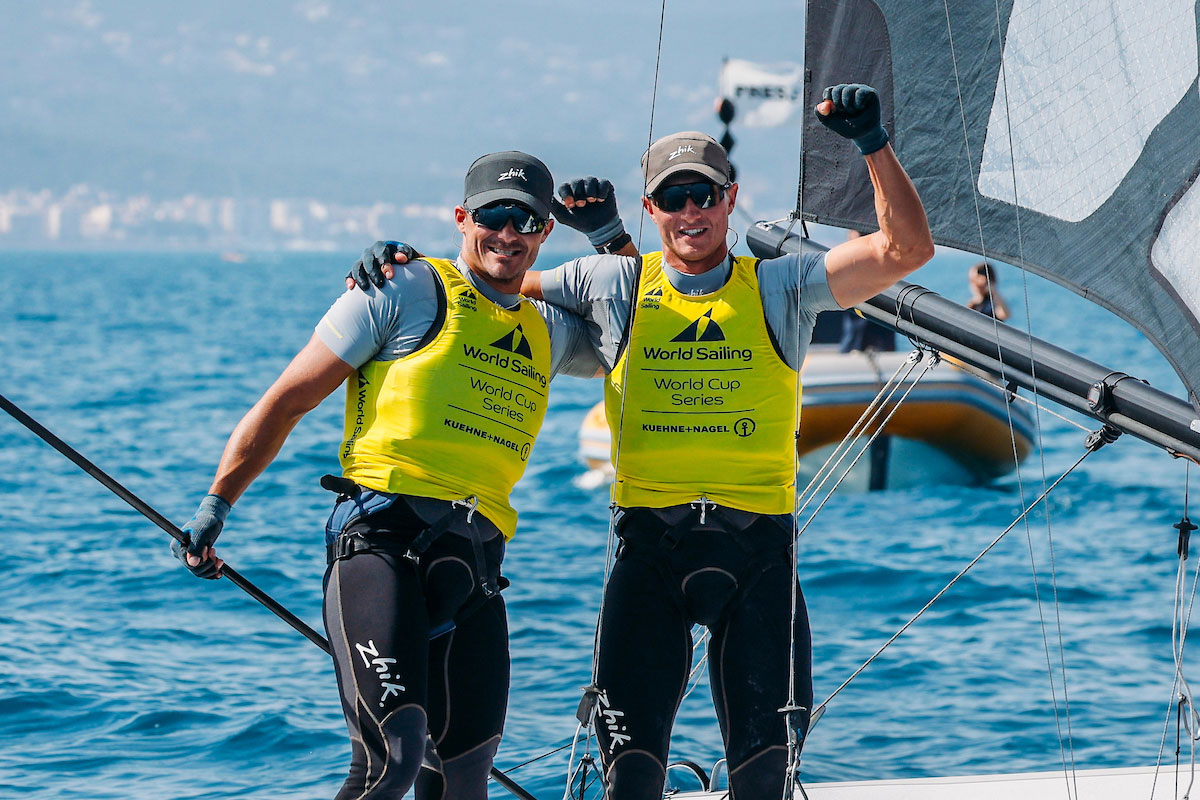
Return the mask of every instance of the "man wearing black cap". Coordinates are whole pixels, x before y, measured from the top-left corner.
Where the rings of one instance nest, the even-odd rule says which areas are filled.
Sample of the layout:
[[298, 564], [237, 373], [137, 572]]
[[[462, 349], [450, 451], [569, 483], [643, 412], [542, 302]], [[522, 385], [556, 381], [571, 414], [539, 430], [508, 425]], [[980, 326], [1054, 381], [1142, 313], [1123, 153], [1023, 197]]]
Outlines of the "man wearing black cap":
[[307, 345], [233, 431], [208, 494], [186, 527], [191, 543], [175, 552], [198, 577], [218, 578], [223, 564], [212, 549], [233, 503], [269, 464], [298, 420], [342, 383], [347, 385], [345, 437], [338, 451], [344, 474], [322, 478], [322, 485], [340, 495], [326, 527], [325, 620], [352, 746], [351, 771], [336, 798], [401, 798], [416, 782], [418, 798], [482, 800], [504, 721], [509, 679], [508, 637], [499, 565], [517, 522], [508, 495], [524, 469], [545, 413], [548, 380], [558, 371], [590, 377], [599, 368], [579, 317], [519, 297], [519, 286], [551, 229], [552, 177], [542, 161], [516, 151], [485, 155], [470, 166], [455, 221], [464, 238], [458, 261], [422, 259], [385, 287], [369, 292], [346, 292], [325, 314]]
[[[558, 220], [585, 233], [601, 255], [581, 258], [546, 272], [527, 272], [521, 291], [587, 318], [589, 336], [607, 375], [605, 401], [616, 469], [614, 527], [622, 542], [603, 600], [592, 707], [611, 800], [658, 800], [662, 794], [672, 723], [690, 671], [692, 623], [709, 627], [711, 687], [726, 747], [732, 797], [741, 800], [778, 796], [787, 772], [788, 732], [780, 708], [795, 700], [789, 722], [802, 742], [812, 703], [810, 630], [791, 555], [795, 493], [794, 441], [799, 421], [799, 372], [818, 312], [852, 307], [893, 284], [932, 258], [933, 242], [920, 199], [888, 143], [875, 90], [861, 85], [830, 86], [817, 113], [824, 124], [854, 143], [865, 158], [875, 193], [879, 231], [839, 245], [827, 253], [762, 260], [730, 256], [726, 237], [738, 190], [724, 148], [707, 134], [686, 131], [658, 139], [643, 156], [644, 206], [658, 230], [664, 250], [639, 257], [620, 221], [610, 184], [591, 177], [559, 187], [564, 201], [553, 209]], [[379, 272], [380, 260], [365, 257], [358, 271]]]

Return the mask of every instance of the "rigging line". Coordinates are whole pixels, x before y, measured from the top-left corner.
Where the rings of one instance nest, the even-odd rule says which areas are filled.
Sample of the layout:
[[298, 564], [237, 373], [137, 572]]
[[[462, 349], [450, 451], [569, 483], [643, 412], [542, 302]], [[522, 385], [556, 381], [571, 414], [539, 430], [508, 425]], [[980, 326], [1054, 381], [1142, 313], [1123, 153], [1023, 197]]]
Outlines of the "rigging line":
[[[646, 150], [648, 151], [653, 141], [653, 135], [658, 85], [660, 72], [662, 48], [665, 26], [665, 20], [666, 0], [662, 0], [660, 11], [660, 23], [658, 35], [657, 48], [648, 134]], [[646, 212], [643, 207], [639, 216], [639, 222], [637, 244], [638, 251], [642, 252], [642, 240], [646, 216]], [[646, 193], [646, 175], [643, 173], [643, 198]]]
[[562, 745], [547, 752], [508, 768], [502, 771], [506, 775], [524, 767], [570, 748], [575, 742], [579, 741], [578, 731], [574, 737]]
[[[807, 486], [797, 497], [804, 500], [795, 513], [797, 517], [804, 512], [811, 501], [837, 469], [866, 429], [875, 423], [879, 415], [888, 405], [899, 388], [909, 377], [921, 359], [920, 349], [913, 352], [906, 361], [900, 364], [894, 373], [882, 387], [826, 460], [817, 470]], [[883, 430], [881, 423], [867, 443], [868, 447]], [[920, 380], [936, 363], [936, 358], [932, 360], [916, 381]], [[899, 376], [901, 371], [905, 371], [904, 376]], [[845, 470], [849, 471], [853, 464]]]
[[1090, 432], [1090, 428], [1085, 425], [1062, 414], [1056, 412], [1051, 408], [1036, 402], [1019, 394], [1014, 390], [1010, 389], [1008, 385], [993, 380], [988, 373], [981, 370], [970, 372], [973, 376], [996, 388], [1009, 393], [1011, 400], [1018, 400], [1024, 403], [1034, 406], [1041, 411], [1051, 415], [1068, 424], [1073, 426], [1082, 431]]
[[[164, 516], [117, 481], [1, 394], [0, 407], [29, 430], [149, 520], [182, 544], [186, 545], [190, 538]], [[225, 563], [220, 574], [253, 598], [326, 653], [332, 655], [329, 642], [299, 618]], [[490, 772], [490, 776], [521, 800], [535, 800], [531, 795], [493, 766]]]
[[572, 765], [574, 765], [577, 747], [581, 741], [586, 741], [585, 758], [590, 755], [591, 737], [590, 729], [582, 721], [578, 723], [576, 733], [571, 743], [571, 750], [568, 761], [566, 785], [562, 800], [570, 800], [572, 793], [572, 785], [575, 777], [583, 767], [583, 758], [581, 758], [579, 765], [572, 770]]
[[[1059, 651], [1067, 745], [1070, 755], [1070, 781], [1078, 798], [1075, 757], [1060, 602], [1058, 592], [1051, 510], [1048, 506], [1044, 509], [1052, 594]], [[1024, 245], [1018, 182], [1014, 157], [1012, 116], [1007, 87], [1007, 73], [1002, 51], [1000, 57], [1000, 75], [1010, 159], [1010, 172], [1013, 196], [1013, 218], [1016, 232], [1018, 260], [1024, 265]], [[1033, 356], [1032, 333], [1032, 309], [1030, 301], [1027, 272], [1022, 268], [1021, 272], [1026, 328], [1028, 338], [1035, 422], [1042, 487], [1046, 487], [1047, 475], [1044, 447], [1042, 443], [1042, 429], [1036, 375], [1036, 364]], [[1056, 724], [1059, 728], [1060, 752], [1062, 751], [1062, 735], [1049, 655], [1049, 644], [1044, 621], [1032, 544], [1032, 535], [1026, 522], [1039, 616], [1048, 665]], [[1002, 30], [999, 3], [994, 3], [996, 31]], [[1016, 470], [1023, 501], [1024, 494], [1022, 473], [1017, 460]], [[988, 289], [992, 293], [991, 277], [987, 275]], [[998, 339], [999, 321], [993, 317]], [[1014, 457], [1016, 461], [1015, 431], [1013, 435]], [[1000, 357], [1002, 380], [1004, 363]], [[1068, 765], [1064, 754], [1064, 770]], [[981, 244], [982, 240], [982, 225], [980, 220]], [[974, 180], [971, 186], [975, 195]], [[1010, 411], [1010, 432], [1012, 427]]]
[[1096, 451], [1089, 449], [1028, 507], [1014, 520], [940, 590], [894, 634], [881, 646], [836, 689], [813, 711], [814, 720], [823, 714], [827, 704], [871, 664], [883, 651], [893, 643], [958, 581], [988, 553], [1066, 478], [1087, 458]]
[[[906, 361], [896, 372], [908, 365], [908, 372], [897, 381], [895, 375], [884, 385], [820, 467], [814, 473], [807, 486], [798, 494], [798, 500], [803, 500], [794, 513], [797, 517], [804, 512], [813, 499], [850, 453], [869, 427], [875, 423], [879, 416], [891, 401], [895, 393], [911, 373], [917, 361]], [[865, 446], [870, 445], [883, 429], [883, 425], [878, 425]]]
[[870, 435], [868, 441], [842, 473], [834, 485], [830, 488], [816, 508], [796, 533], [797, 539], [804, 533], [852, 470], [868, 449], [902, 405], [907, 397], [926, 374], [938, 363], [938, 359], [930, 359], [922, 373], [917, 376], [905, 392], [892, 408], [874, 433]]
[[[945, 18], [953, 65], [968, 168], [971, 175], [971, 189], [982, 256], [987, 263], [987, 249], [974, 170], [974, 161], [971, 148], [948, 1], [944, 3]], [[1060, 606], [1058, 602], [1057, 579], [1053, 553], [1053, 542], [1050, 509], [1045, 509], [1051, 565], [1051, 576], [1063, 687], [1064, 713], [1066, 718], [1071, 780], [1074, 784], [1075, 761], [1072, 735]], [[1063, 748], [1062, 724], [1059, 717], [1057, 692], [1054, 685], [1053, 670], [1049, 663], [1049, 641], [1046, 629], [1040, 591], [1038, 587], [1030, 526], [1027, 520], [1025, 526], [1031, 554], [1031, 568], [1034, 572], [1035, 592], [1043, 643], [1047, 656], [1055, 721], [1064, 768], [1067, 769], [1067, 755]], [[1010, 157], [1010, 169], [1013, 186], [1013, 201], [1019, 258], [1024, 264], [1020, 208], [1016, 200], [1018, 195], [1012, 134], [1011, 113], [1008, 101], [1006, 73], [1001, 49], [1000, 56], [1000, 73]], [[1006, 406], [1016, 475], [1021, 503], [1025, 502], [1024, 480], [1017, 451], [1011, 408]], [[1041, 419], [1037, 410], [1040, 404], [1035, 402], [1035, 434], [1037, 438], [1043, 490], [1046, 485], [1046, 467], [1041, 435]], [[1027, 275], [1022, 269], [1027, 333], [1032, 335]], [[994, 6], [997, 34], [1002, 30], [998, 2]], [[997, 348], [1002, 380], [1006, 380], [1003, 356]], [[1000, 324], [993, 314], [993, 324], [998, 341]], [[1038, 394], [1035, 379], [1033, 391], [1036, 402]], [[1031, 367], [1031, 374], [1036, 378], [1036, 367]], [[1030, 356], [1032, 365], [1032, 343], [1030, 339]], [[993, 291], [988, 277], [988, 290]], [[1079, 788], [1075, 785], [1076, 797]]]
[[[1197, 716], [1189, 687], [1187, 706], [1190, 744], [1189, 775], [1189, 782], [1185, 797], [1189, 797], [1195, 781], [1196, 765], [1196, 742], [1200, 735], [1200, 720]], [[1200, 581], [1200, 563], [1198, 561], [1188, 606], [1188, 615], [1182, 626], [1177, 672], [1183, 681], [1183, 653], [1186, 642], [1187, 633], [1190, 628], [1191, 615], [1195, 608], [1197, 586]], [[1178, 756], [1176, 762], [1176, 782], [1178, 782]]]
[[[607, 589], [615, 561], [616, 523], [616, 488], [618, 484], [626, 399], [628, 394], [628, 356], [623, 363], [621, 381], [622, 387], [616, 434], [609, 429], [614, 441], [613, 457], [614, 481], [610, 496], [612, 500], [610, 508], [609, 522], [601, 597], [593, 646], [593, 655], [590, 684], [584, 691], [588, 693], [597, 691], [601, 633]], [[653, 141], [653, 135], [665, 24], [666, 0], [661, 0], [654, 78], [646, 148], [647, 153]], [[588, 730], [586, 755], [590, 755], [591, 739], [596, 711], [595, 700], [591, 699], [592, 705], [585, 724], [581, 719], [580, 727]], [[563, 800], [568, 800], [571, 791], [572, 777], [571, 766], [576, 758], [574, 745], [567, 767], [568, 776]], [[642, 241], [646, 213], [644, 207], [640, 215], [637, 245], [639, 253], [643, 252]], [[630, 297], [630, 326], [625, 339], [631, 334], [633, 317], [638, 301], [636, 297]], [[643, 198], [646, 190], [646, 176], [643, 172]], [[632, 285], [641, 286], [636, 275]], [[636, 263], [640, 271], [640, 257]], [[620, 360], [619, 350], [616, 358]], [[623, 345], [628, 348], [627, 340]]]
[[[1179, 621], [1187, 550], [1181, 545], [1178, 550], [1179, 560], [1177, 571], [1172, 623], [1172, 651], [1175, 669], [1173, 683], [1168, 702], [1151, 791], [1152, 798], [1160, 769], [1171, 713], [1178, 703], [1175, 772], [1176, 793], [1178, 797], [1178, 724], [1182, 722], [1183, 709], [1186, 701], [1189, 712], [1188, 720], [1191, 724], [1196, 718], [1192, 697], [1182, 670], [1183, 651], [1195, 601], [1197, 585], [1200, 580], [1200, 562], [1197, 563], [1186, 619], [1181, 626], [1180, 645], [1176, 647], [1176, 632]], [[1185, 485], [1184, 518], [1187, 519], [1188, 485], [1190, 474], [1190, 463], [1185, 462]], [[1194, 783], [1195, 767], [1195, 736], [1191, 736], [1191, 780]], [[1200, 720], [1195, 727], [1200, 730]], [[1185, 688], [1181, 693], [1181, 683]], [[1191, 782], [1188, 789], [1190, 794]]]
[[[1151, 800], [1153, 800], [1154, 793], [1158, 777], [1161, 769], [1163, 752], [1165, 748], [1166, 737], [1169, 730], [1171, 714], [1176, 702], [1176, 694], [1178, 687], [1178, 676], [1176, 673], [1168, 701], [1162, 735], [1160, 739], [1160, 747], [1156, 761], [1154, 775], [1152, 781], [1150, 796]], [[1175, 796], [1178, 797], [1177, 784]], [[1178, 779], [1176, 769], [1176, 785]]]
[[[1048, 505], [1044, 510], [1053, 603], [1058, 644], [1068, 751], [1070, 755], [1070, 768], [1071, 782], [1078, 798], [1078, 791], [1065, 651], [1054, 547], [1051, 510]], [[1016, 235], [1018, 260], [1024, 265], [1024, 244], [1019, 190], [1014, 156], [1012, 115], [1007, 88], [1007, 69], [1001, 52], [1000, 69], [1010, 161], [1010, 172], [1013, 196], [1013, 218]], [[1027, 272], [1022, 268], [1021, 273], [1027, 340], [1029, 345], [1030, 373], [1034, 400], [1038, 400], [1037, 366], [1033, 357], [1032, 316]], [[1038, 451], [1042, 488], [1046, 486], [1047, 474], [1039, 404], [1035, 403], [1035, 431], [1039, 444]], [[994, 3], [997, 31], [1001, 30], [999, 3]], [[1055, 703], [1056, 725], [1058, 721], [1057, 703]], [[1018, 482], [1022, 480], [1018, 465]], [[1043, 623], [1043, 639], [1047, 639]], [[991, 282], [989, 277], [988, 284], [991, 293]], [[1039, 591], [1039, 617], [1041, 612]], [[1051, 684], [1053, 693], [1053, 678]]]
[[[1190, 775], [1188, 788], [1184, 796], [1188, 797], [1195, 778], [1195, 745], [1200, 725], [1193, 703], [1192, 693], [1182, 669], [1184, 647], [1192, 613], [1194, 609], [1197, 584], [1200, 579], [1200, 562], [1198, 562], [1187, 607], [1186, 617], [1182, 614], [1183, 602], [1183, 588], [1186, 570], [1186, 557], [1181, 550], [1177, 572], [1172, 625], [1172, 649], [1175, 672], [1168, 708], [1151, 790], [1151, 798], [1159, 773], [1172, 708], [1177, 708], [1177, 729], [1180, 722], [1189, 733]], [[1175, 766], [1176, 796], [1178, 796], [1178, 778], [1179, 752], [1177, 731], [1177, 740]]]
[[[815, 472], [808, 485], [799, 494], [800, 499], [819, 490], [824, 480], [819, 481], [825, 473], [830, 473], [835, 470], [844, 458], [843, 449], [847, 452], [852, 449], [853, 441], [860, 437], [863, 431], [873, 423], [877, 417], [880, 409], [889, 403], [900, 385], [907, 380], [915, 366], [922, 359], [921, 350], [917, 349], [910, 353], [907, 359], [898, 366], [890, 378], [882, 384], [879, 390], [825, 461]], [[795, 513], [800, 514], [807, 505], [807, 500]], [[899, 375], [903, 370], [904, 376]]]
[[[790, 551], [791, 559], [788, 662], [787, 697], [783, 710], [787, 744], [785, 783], [782, 789], [781, 800], [787, 800], [795, 795], [791, 786], [798, 780], [803, 742], [799, 739], [798, 726], [794, 724], [793, 709], [798, 708], [796, 695], [797, 651], [796, 623], [799, 606], [799, 536], [797, 512], [791, 514], [791, 534]], [[795, 373], [793, 408], [793, 492], [798, 491], [799, 452], [797, 447], [802, 413], [802, 373], [800, 318], [801, 283], [803, 276], [804, 250], [804, 231], [802, 226], [799, 250], [796, 255], [796, 283], [795, 294], [796, 314], [793, 357]], [[803, 134], [798, 132], [797, 139], [799, 170], [797, 185], [796, 206], [793, 221], [802, 219], [803, 199]], [[805, 41], [807, 35], [801, 35], [801, 64], [806, 63]], [[803, 18], [804, 32], [808, 31], [808, 4]], [[793, 510], [797, 507], [799, 495], [793, 494]]]
[[1182, 598], [1186, 577], [1186, 562], [1181, 558], [1177, 572], [1175, 604], [1172, 629], [1172, 648], [1174, 664], [1177, 675], [1177, 682], [1188, 710], [1184, 726], [1193, 740], [1200, 736], [1200, 719], [1197, 715], [1192, 700], [1193, 695], [1183, 670], [1183, 664], [1187, 633], [1190, 626], [1191, 613], [1194, 609], [1197, 581], [1200, 577], [1200, 562], [1197, 567], [1196, 576], [1193, 580], [1192, 592], [1187, 602]]
[[709, 659], [709, 644], [711, 640], [707, 628], [704, 628], [704, 632], [693, 648], [693, 653], [699, 646], [704, 645], [704, 653], [690, 673], [688, 679], [689, 686], [680, 701], [680, 705], [686, 700], [699, 684], [698, 677]]
[[[900, 408], [907, 397], [924, 376], [938, 363], [938, 359], [930, 359], [924, 370], [916, 378], [892, 408], [851, 462], [841, 473], [837, 480], [824, 496], [821, 501], [797, 533], [797, 538], [804, 533], [861, 458], [866, 454], [873, 443], [879, 437], [890, 420]], [[814, 497], [818, 488], [806, 502], [804, 509]], [[833, 473], [832, 468], [825, 478], [830, 477]], [[851, 451], [847, 448], [846, 455]], [[804, 511], [801, 509], [797, 516]], [[826, 483], [823, 479], [822, 486]]]

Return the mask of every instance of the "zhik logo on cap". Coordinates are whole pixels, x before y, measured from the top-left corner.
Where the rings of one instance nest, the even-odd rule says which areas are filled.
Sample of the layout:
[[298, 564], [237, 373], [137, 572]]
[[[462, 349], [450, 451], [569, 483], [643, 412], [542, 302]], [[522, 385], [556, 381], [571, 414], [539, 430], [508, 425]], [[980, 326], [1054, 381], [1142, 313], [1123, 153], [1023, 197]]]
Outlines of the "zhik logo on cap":
[[529, 343], [524, 334], [521, 326], [519, 323], [512, 331], [489, 345], [501, 350], [519, 355], [532, 360], [532, 353]]
[[670, 341], [675, 342], [704, 342], [725, 341], [725, 336], [718, 323], [712, 320], [712, 309], [709, 309], [705, 314], [690, 324]]
[[680, 146], [668, 156], [668, 161], [673, 160], [677, 157], [687, 153], [696, 153], [695, 149], [690, 144]]
[[515, 178], [519, 178], [523, 181], [528, 182], [523, 168], [512, 168], [507, 171], [499, 175], [497, 179], [499, 181], [509, 180]]

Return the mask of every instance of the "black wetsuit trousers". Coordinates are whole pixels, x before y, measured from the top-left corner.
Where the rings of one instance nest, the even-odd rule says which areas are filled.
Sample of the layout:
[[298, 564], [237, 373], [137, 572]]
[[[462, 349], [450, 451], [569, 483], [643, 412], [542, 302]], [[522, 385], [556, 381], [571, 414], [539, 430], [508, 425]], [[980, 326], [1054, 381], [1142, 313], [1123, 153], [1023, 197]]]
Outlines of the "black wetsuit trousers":
[[[787, 703], [791, 637], [791, 591], [796, 586], [798, 609], [795, 621], [795, 700], [801, 707], [812, 708], [811, 645], [807, 612], [791, 565], [791, 518], [762, 516], [736, 535], [712, 528], [687, 530], [675, 541], [664, 541], [663, 534], [670, 528], [648, 509], [628, 509], [617, 528], [622, 542], [606, 590], [600, 625], [597, 730], [611, 800], [661, 800], [671, 731], [692, 664], [692, 624], [703, 624], [710, 629], [709, 666], [713, 699], [726, 750], [733, 799], [758, 800], [782, 796], [787, 760], [787, 724], [779, 710]], [[801, 738], [807, 730], [808, 713], [798, 714]]]
[[[352, 749], [351, 771], [335, 800], [401, 798], [415, 785], [419, 800], [486, 800], [486, 782], [504, 723], [510, 671], [505, 604], [500, 595], [483, 592], [477, 566], [480, 561], [470, 539], [452, 531], [441, 534], [419, 557], [406, 556], [396, 544], [409, 542], [428, 526], [401, 499], [345, 527], [389, 548], [363, 551], [333, 561], [326, 572], [324, 615]], [[505, 540], [498, 534], [482, 544], [480, 554], [493, 578], [498, 578]]]

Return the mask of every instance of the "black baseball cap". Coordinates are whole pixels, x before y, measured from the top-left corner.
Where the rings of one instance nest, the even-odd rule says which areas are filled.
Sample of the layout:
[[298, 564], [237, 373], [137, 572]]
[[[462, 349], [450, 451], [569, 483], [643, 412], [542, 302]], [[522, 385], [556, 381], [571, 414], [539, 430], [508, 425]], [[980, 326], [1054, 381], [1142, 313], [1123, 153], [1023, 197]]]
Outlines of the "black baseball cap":
[[646, 185], [645, 192], [648, 197], [657, 190], [667, 177], [682, 172], [694, 172], [720, 186], [730, 183], [730, 165], [726, 150], [712, 137], [700, 132], [688, 131], [673, 134], [663, 137], [654, 142], [643, 156], [642, 167]]
[[553, 178], [545, 164], [537, 158], [519, 151], [507, 151], [483, 155], [468, 168], [464, 183], [464, 208], [475, 210], [498, 201], [518, 202], [527, 206], [542, 218], [551, 218], [550, 203], [553, 192]]

